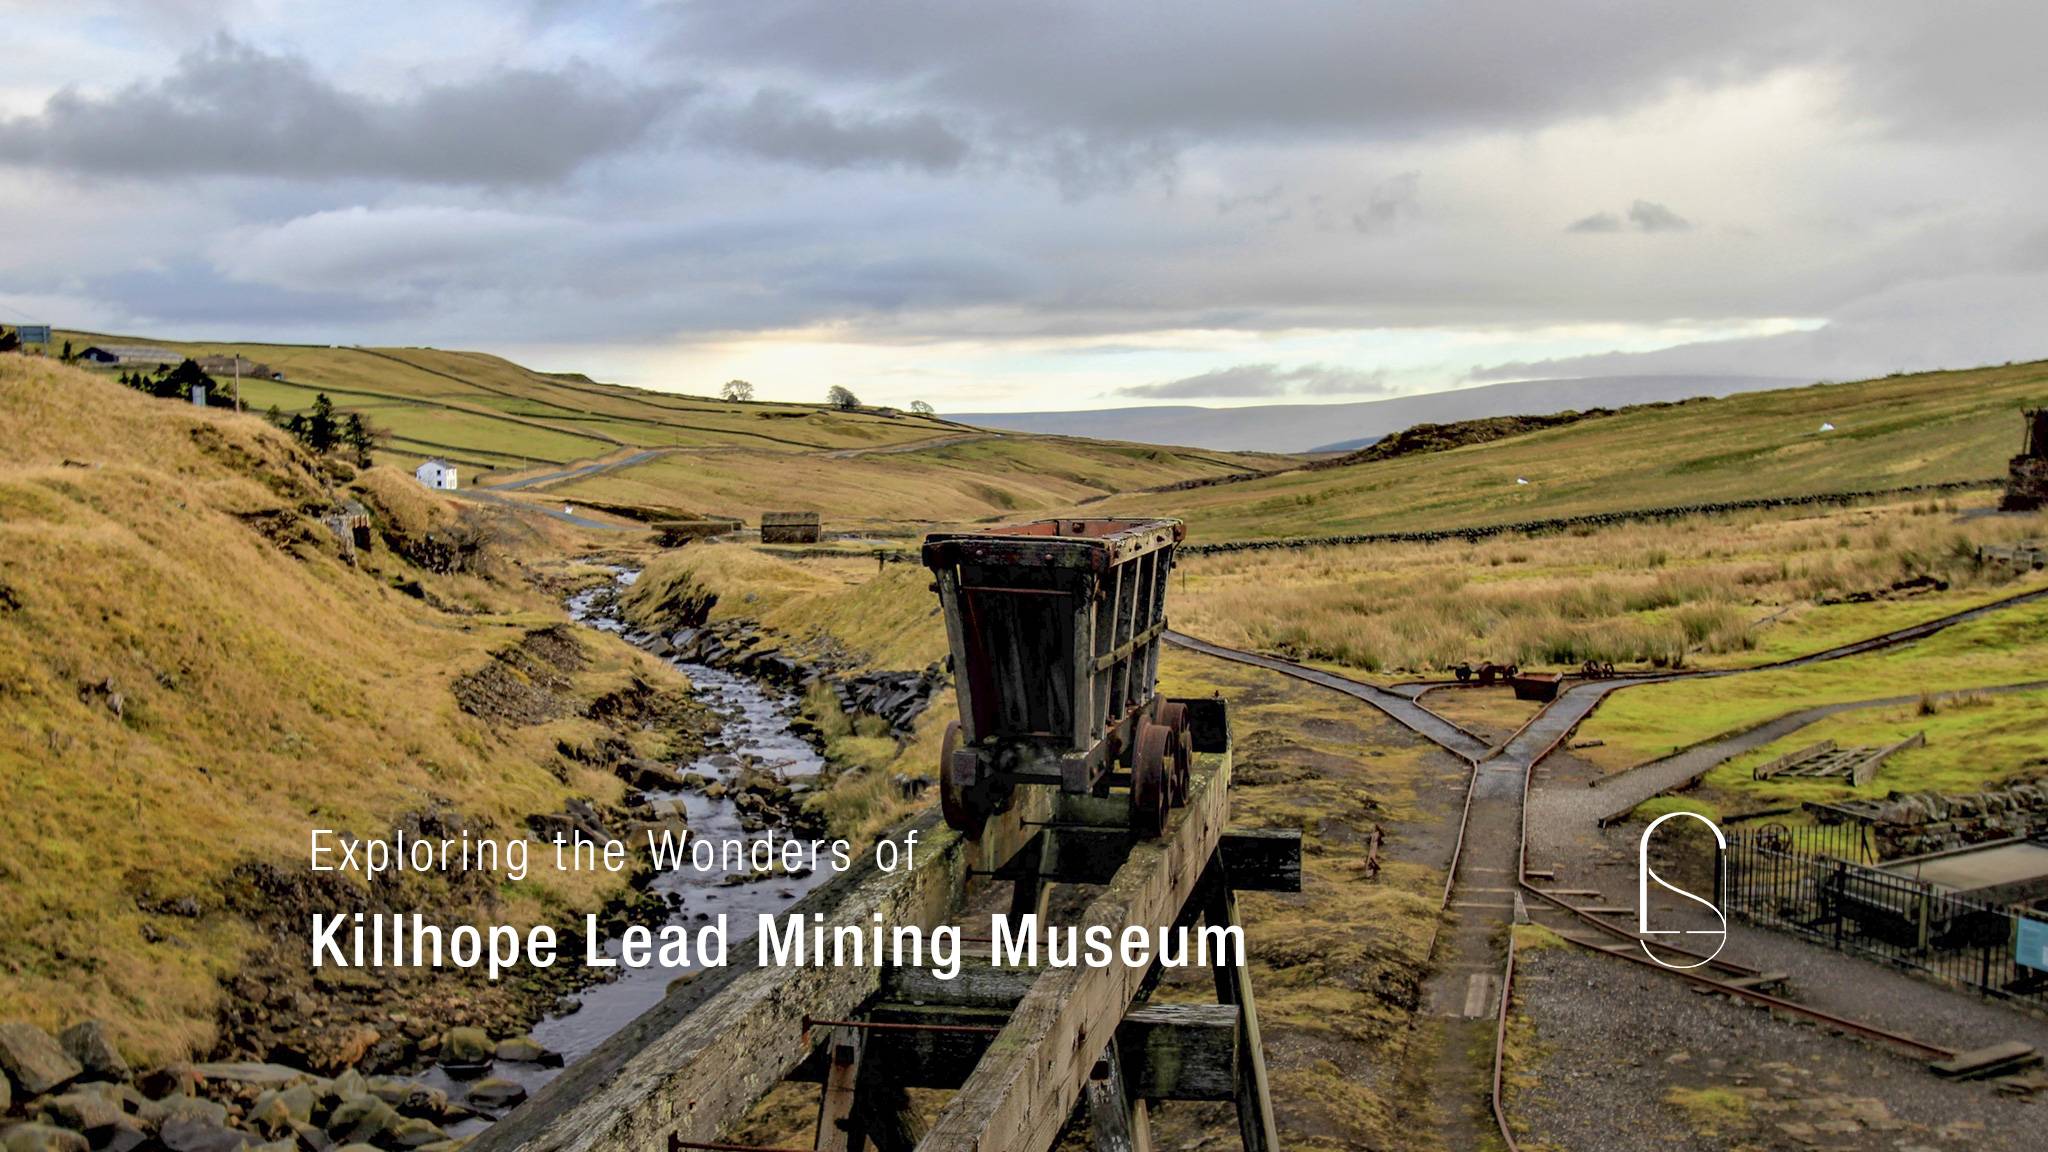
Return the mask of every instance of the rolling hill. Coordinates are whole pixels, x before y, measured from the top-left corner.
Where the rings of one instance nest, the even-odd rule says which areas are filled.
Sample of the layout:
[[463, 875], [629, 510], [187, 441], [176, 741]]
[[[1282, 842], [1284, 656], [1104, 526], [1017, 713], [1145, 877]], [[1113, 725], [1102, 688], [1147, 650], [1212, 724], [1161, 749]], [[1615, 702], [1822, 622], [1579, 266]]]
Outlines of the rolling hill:
[[1753, 393], [1634, 410], [1467, 447], [1332, 467], [1310, 468], [1187, 490], [1115, 497], [1087, 505], [1089, 514], [1167, 514], [1187, 519], [1193, 540], [1249, 539], [1467, 527], [1644, 508], [2000, 479], [2021, 441], [2020, 409], [2048, 401], [2048, 361], [1993, 368], [1896, 376], [1868, 381]]

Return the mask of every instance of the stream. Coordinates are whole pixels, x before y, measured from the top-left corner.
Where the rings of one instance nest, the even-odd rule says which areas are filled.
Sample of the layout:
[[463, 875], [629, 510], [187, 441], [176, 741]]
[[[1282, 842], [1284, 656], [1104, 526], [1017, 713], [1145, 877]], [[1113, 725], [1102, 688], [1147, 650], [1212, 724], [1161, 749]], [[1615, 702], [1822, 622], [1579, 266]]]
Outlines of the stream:
[[[731, 785], [748, 765], [769, 770], [800, 794], [825, 766], [818, 752], [789, 729], [799, 702], [763, 684], [707, 665], [670, 660], [693, 683], [695, 696], [721, 718], [721, 729], [698, 758], [677, 768]], [[571, 997], [562, 1012], [546, 1017], [531, 1030], [533, 1039], [571, 1064], [662, 999], [670, 983], [695, 965], [673, 968], [652, 964], [642, 968], [617, 968], [617, 979], [590, 985]], [[729, 880], [726, 870], [685, 867], [658, 872], [648, 888], [671, 903], [670, 924], [693, 924], [725, 914], [743, 937], [758, 914], [780, 912], [829, 877], [830, 867], [802, 875], [772, 874], [762, 879]], [[688, 790], [645, 791], [648, 801], [682, 804], [691, 839], [752, 841], [789, 834], [787, 828], [744, 829], [733, 800]], [[565, 607], [576, 623], [635, 639], [619, 613], [616, 594], [636, 582], [637, 571], [614, 568], [614, 585], [588, 589], [569, 598]], [[531, 1094], [560, 1072], [559, 1068], [499, 1061], [482, 1074], [515, 1081]], [[460, 1100], [466, 1093], [465, 1085], [437, 1064], [417, 1078]], [[489, 1125], [481, 1119], [448, 1128], [450, 1136], [470, 1135]], [[620, 943], [614, 939], [603, 946], [607, 955], [617, 957]]]

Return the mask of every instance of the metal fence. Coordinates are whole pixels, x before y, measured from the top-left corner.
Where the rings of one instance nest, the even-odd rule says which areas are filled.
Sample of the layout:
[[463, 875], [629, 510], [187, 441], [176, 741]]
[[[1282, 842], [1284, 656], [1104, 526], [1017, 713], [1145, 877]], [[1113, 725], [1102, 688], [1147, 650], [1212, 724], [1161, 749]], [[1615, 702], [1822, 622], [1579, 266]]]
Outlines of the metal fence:
[[2021, 910], [1948, 894], [1930, 883], [1878, 869], [1861, 825], [1798, 828], [1770, 825], [1729, 835], [1719, 905], [1728, 915], [1799, 935], [1964, 989], [2048, 1011], [2048, 971], [2018, 963], [2023, 921], [2030, 940], [2041, 925]]

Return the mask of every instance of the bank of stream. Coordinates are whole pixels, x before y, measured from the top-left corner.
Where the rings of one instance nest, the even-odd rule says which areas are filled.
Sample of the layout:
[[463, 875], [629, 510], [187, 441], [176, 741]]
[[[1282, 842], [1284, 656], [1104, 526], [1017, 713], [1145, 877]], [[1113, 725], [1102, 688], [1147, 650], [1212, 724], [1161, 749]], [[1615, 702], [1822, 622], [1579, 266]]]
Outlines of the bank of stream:
[[[742, 773], [769, 773], [798, 796], [815, 783], [826, 765], [820, 753], [791, 729], [800, 701], [768, 683], [707, 665], [670, 657], [668, 661], [690, 679], [697, 697], [720, 718], [720, 730], [696, 760], [676, 768], [681, 779], [699, 775], [709, 783], [700, 788], [646, 791], [641, 796], [652, 807], [683, 811], [690, 839], [717, 843], [788, 838], [789, 828], [744, 816], [736, 802]], [[751, 925], [759, 914], [780, 912], [830, 876], [829, 866], [803, 874], [725, 869], [723, 858], [712, 868], [684, 867], [657, 871], [648, 886], [670, 904], [669, 924], [691, 925], [725, 915], [734, 927]], [[533, 1039], [567, 1063], [574, 1062], [662, 999], [670, 983], [693, 968], [656, 965], [616, 969], [618, 978], [583, 988], [532, 1030]], [[578, 624], [640, 642], [621, 617], [617, 595], [636, 581], [638, 571], [617, 568], [610, 583], [583, 590], [567, 599], [567, 612]], [[438, 1064], [418, 1078], [458, 1099], [465, 1095], [467, 1082], [484, 1075], [512, 1080], [530, 1094], [560, 1072], [558, 1067], [500, 1061], [484, 1068], [464, 1067], [460, 1079]], [[450, 1129], [451, 1136], [471, 1135], [490, 1123], [481, 1118]], [[616, 938], [604, 945], [607, 956], [620, 954]]]

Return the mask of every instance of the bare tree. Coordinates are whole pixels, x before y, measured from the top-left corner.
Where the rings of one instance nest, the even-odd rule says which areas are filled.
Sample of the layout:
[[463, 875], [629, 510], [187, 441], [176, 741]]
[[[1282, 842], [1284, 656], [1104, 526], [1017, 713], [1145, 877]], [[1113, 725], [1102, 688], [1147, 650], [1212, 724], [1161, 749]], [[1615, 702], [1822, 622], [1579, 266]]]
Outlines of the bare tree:
[[835, 385], [828, 390], [827, 397], [827, 404], [839, 410], [852, 410], [860, 407], [861, 403], [857, 396], [849, 389], [843, 386]]
[[930, 404], [922, 400], [915, 400], [910, 405], [910, 410], [914, 413], [921, 416], [935, 416], [935, 408]]
[[754, 399], [754, 387], [749, 382], [739, 379], [734, 379], [726, 382], [721, 388], [720, 394], [722, 399], [729, 401], [750, 401]]

